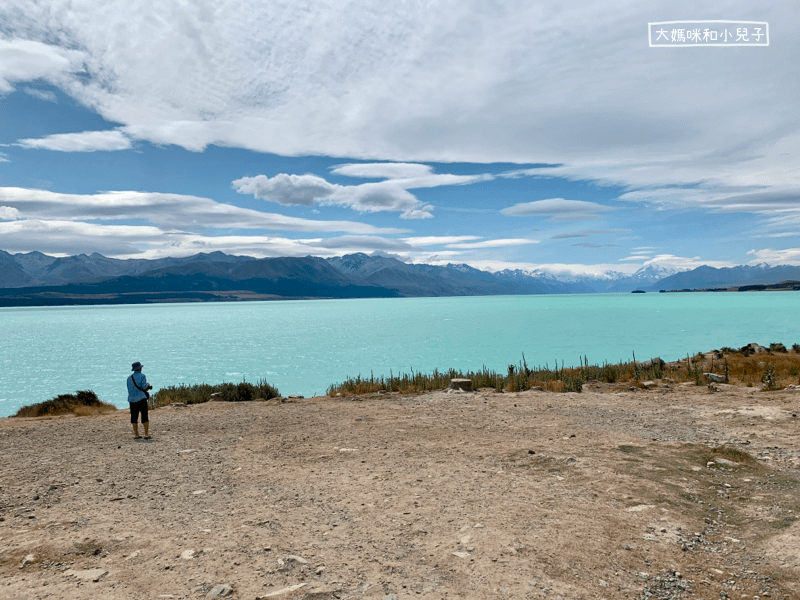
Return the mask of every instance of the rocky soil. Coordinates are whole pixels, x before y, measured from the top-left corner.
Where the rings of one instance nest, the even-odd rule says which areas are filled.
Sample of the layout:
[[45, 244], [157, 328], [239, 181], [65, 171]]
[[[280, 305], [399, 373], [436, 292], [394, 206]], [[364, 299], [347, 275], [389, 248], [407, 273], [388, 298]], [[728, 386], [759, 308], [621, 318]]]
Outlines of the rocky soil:
[[0, 598], [202, 599], [206, 598], [357, 599], [461, 598], [638, 599], [800, 598], [800, 391], [768, 392], [719, 384], [719, 390], [660, 382], [648, 390], [594, 383], [579, 394], [474, 392], [303, 399], [292, 402], [218, 403], [152, 410], [150, 441], [132, 439], [127, 411], [92, 417], [0, 420]]

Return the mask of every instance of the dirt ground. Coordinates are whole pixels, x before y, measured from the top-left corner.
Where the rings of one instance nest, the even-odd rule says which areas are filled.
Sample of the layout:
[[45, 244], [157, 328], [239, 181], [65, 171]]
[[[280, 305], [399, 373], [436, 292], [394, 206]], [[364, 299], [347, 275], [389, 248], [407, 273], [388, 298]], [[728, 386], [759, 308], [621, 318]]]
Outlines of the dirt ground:
[[91, 417], [0, 420], [0, 598], [163, 598], [424, 599], [462, 598], [637, 599], [800, 598], [800, 391], [769, 392], [720, 384], [716, 393], [703, 386], [659, 382], [649, 390], [588, 383], [582, 393], [440, 392], [416, 396], [382, 394], [353, 398], [315, 398], [284, 402], [219, 403], [163, 408], [151, 412], [151, 441], [133, 440], [127, 411]]

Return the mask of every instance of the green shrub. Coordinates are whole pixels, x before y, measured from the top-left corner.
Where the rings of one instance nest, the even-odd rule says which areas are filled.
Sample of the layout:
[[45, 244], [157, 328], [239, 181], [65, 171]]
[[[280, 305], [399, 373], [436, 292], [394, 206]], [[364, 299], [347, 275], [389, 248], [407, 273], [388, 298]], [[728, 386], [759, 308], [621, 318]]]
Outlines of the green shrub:
[[85, 390], [70, 394], [62, 394], [43, 402], [23, 407], [18, 410], [14, 417], [34, 417], [51, 416], [65, 414], [75, 414], [80, 416], [118, 410], [115, 406], [101, 401], [97, 395], [92, 390]]
[[788, 351], [787, 350], [784, 344], [780, 343], [770, 343], [769, 347], [769, 351], [772, 352], [776, 352], [785, 353]]
[[168, 405], [173, 403], [194, 404], [208, 402], [213, 394], [220, 394], [220, 400], [230, 402], [260, 400], [267, 400], [280, 396], [279, 391], [261, 378], [256, 385], [244, 381], [238, 384], [226, 383], [211, 385], [205, 383], [190, 385], [183, 384], [162, 388], [152, 395], [148, 403], [151, 408]]
[[766, 368], [761, 380], [767, 390], [772, 390], [777, 389], [777, 383], [775, 375], [775, 370], [773, 365], [769, 364]]

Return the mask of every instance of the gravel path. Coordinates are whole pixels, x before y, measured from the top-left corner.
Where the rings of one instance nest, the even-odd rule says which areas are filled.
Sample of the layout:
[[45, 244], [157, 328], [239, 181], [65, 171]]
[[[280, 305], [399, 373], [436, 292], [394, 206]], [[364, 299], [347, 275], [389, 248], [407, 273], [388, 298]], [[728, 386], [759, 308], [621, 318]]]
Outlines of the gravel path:
[[661, 598], [800, 598], [800, 507], [798, 414], [800, 393], [762, 392], [729, 386], [716, 393], [689, 385], [631, 391], [598, 384], [579, 394], [523, 393], [438, 393], [409, 397], [388, 394], [350, 399], [315, 398], [283, 403], [216, 403], [151, 411], [152, 441], [133, 441], [126, 411], [97, 417], [0, 420], [0, 597], [17, 598], [375, 598]]

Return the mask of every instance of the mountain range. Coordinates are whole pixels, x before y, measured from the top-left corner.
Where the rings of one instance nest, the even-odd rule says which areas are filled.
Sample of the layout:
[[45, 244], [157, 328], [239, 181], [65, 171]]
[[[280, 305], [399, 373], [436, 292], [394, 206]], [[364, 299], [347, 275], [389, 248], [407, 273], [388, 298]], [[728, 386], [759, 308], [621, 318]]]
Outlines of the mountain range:
[[207, 300], [443, 296], [618, 292], [722, 288], [800, 279], [800, 267], [759, 265], [717, 269], [705, 265], [682, 273], [649, 265], [630, 275], [608, 272], [599, 277], [573, 276], [563, 279], [541, 271], [507, 270], [492, 273], [461, 264], [435, 265], [406, 263], [391, 257], [361, 253], [325, 259], [311, 256], [256, 259], [252, 257], [227, 255], [221, 252], [202, 253], [187, 257], [155, 259], [112, 259], [99, 254], [55, 257], [40, 253], [12, 254], [0, 250], [0, 306], [21, 305]]

